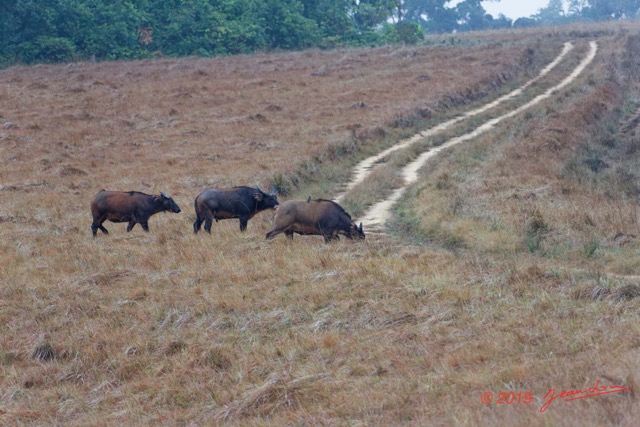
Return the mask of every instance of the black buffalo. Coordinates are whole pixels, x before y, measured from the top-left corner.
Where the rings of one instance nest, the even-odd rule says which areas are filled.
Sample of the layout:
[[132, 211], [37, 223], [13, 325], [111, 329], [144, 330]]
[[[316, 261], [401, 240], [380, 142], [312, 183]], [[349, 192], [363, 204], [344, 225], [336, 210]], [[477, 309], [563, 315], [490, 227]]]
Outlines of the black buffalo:
[[159, 212], [168, 211], [176, 213], [182, 212], [180, 208], [171, 197], [163, 193], [156, 195], [149, 195], [144, 193], [133, 191], [125, 192], [101, 190], [93, 199], [91, 203], [91, 211], [93, 218], [91, 229], [95, 237], [99, 228], [103, 233], [108, 234], [107, 229], [101, 224], [107, 220], [114, 222], [128, 222], [127, 232], [130, 232], [136, 223], [140, 223], [143, 229], [148, 232], [148, 221], [151, 216]]
[[362, 223], [358, 227], [347, 212], [340, 205], [330, 200], [321, 199], [311, 200], [310, 198], [305, 201], [287, 201], [280, 205], [276, 210], [273, 229], [265, 235], [268, 240], [283, 232], [287, 237], [292, 238], [294, 233], [305, 235], [323, 235], [325, 242], [339, 239], [339, 234], [344, 234], [347, 238], [365, 239]]
[[193, 224], [194, 233], [198, 233], [204, 221], [204, 229], [209, 233], [211, 232], [212, 220], [220, 221], [218, 220], [238, 218], [240, 223], [240, 231], [245, 231], [247, 226], [248, 220], [261, 211], [274, 208], [278, 205], [277, 196], [273, 190], [268, 194], [258, 188], [239, 186], [239, 187], [215, 189], [206, 189], [196, 197], [194, 204], [196, 218]]

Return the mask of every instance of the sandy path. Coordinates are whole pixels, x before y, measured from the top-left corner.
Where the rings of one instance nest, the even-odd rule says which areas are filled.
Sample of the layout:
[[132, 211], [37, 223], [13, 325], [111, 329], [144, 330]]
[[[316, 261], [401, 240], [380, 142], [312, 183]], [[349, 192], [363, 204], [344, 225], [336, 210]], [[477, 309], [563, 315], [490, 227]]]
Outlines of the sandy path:
[[[593, 40], [590, 44], [590, 50], [586, 56], [570, 75], [557, 85], [549, 89], [518, 108], [496, 118], [489, 120], [471, 132], [461, 136], [453, 138], [441, 145], [424, 152], [401, 170], [404, 184], [401, 188], [396, 189], [389, 198], [374, 205], [365, 215], [362, 221], [369, 227], [383, 226], [390, 216], [391, 207], [399, 200], [409, 186], [418, 181], [418, 173], [428, 160], [436, 155], [441, 151], [460, 143], [470, 140], [490, 130], [500, 122], [521, 113], [531, 107], [550, 97], [556, 92], [574, 81], [595, 57], [597, 50], [597, 43]], [[412, 143], [424, 137], [423, 134], [431, 135], [436, 129], [441, 130], [443, 126], [447, 127], [462, 119], [454, 119], [411, 138]], [[570, 44], [565, 44], [565, 48], [558, 58], [540, 73], [546, 73], [571, 49]], [[469, 117], [497, 105], [498, 101], [502, 102], [500, 98], [484, 107], [467, 114], [463, 118]], [[508, 99], [515, 92], [521, 93], [523, 89], [542, 76], [538, 76], [537, 78], [529, 82], [519, 89], [502, 98]], [[371, 164], [384, 157], [380, 153]], [[411, 144], [403, 142], [405, 147]]]
[[362, 161], [354, 167], [353, 177], [346, 187], [344, 191], [334, 198], [335, 202], [340, 202], [345, 195], [357, 185], [363, 181], [371, 172], [374, 166], [385, 157], [394, 152], [405, 148], [425, 138], [441, 132], [466, 119], [485, 112], [497, 106], [502, 103], [522, 94], [525, 89], [549, 73], [566, 55], [574, 46], [568, 41], [564, 46], [560, 54], [550, 63], [534, 78], [529, 81], [519, 88], [477, 109], [468, 112], [415, 135], [396, 144], [381, 152]]

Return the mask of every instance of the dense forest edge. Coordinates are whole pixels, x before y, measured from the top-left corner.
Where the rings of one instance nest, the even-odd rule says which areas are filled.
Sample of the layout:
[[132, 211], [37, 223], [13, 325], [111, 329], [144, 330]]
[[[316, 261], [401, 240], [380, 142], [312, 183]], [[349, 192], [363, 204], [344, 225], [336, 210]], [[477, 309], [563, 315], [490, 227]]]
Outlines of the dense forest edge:
[[6, 0], [0, 3], [0, 68], [20, 64], [54, 63], [84, 60], [115, 60], [138, 59], [162, 56], [179, 57], [192, 55], [206, 57], [274, 50], [296, 50], [314, 47], [323, 49], [345, 46], [368, 46], [395, 43], [415, 44], [423, 40], [426, 34], [449, 33], [478, 30], [516, 28], [567, 23], [635, 19], [640, 9], [640, 0], [549, 0], [548, 5], [529, 18], [520, 18], [514, 21], [501, 14], [495, 17], [487, 13], [480, 0], [192, 0], [146, 0], [105, 2], [93, 0]]

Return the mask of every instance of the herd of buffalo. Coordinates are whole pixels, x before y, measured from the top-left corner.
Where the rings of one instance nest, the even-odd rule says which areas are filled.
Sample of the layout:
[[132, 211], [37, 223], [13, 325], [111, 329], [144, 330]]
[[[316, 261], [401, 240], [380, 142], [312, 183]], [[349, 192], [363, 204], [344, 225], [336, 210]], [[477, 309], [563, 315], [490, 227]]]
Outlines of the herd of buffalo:
[[[338, 204], [330, 200], [323, 199], [291, 200], [280, 204], [277, 199], [277, 193], [272, 189], [268, 194], [259, 188], [241, 186], [231, 188], [206, 189], [197, 196], [194, 203], [196, 218], [193, 224], [194, 233], [198, 233], [203, 223], [206, 231], [211, 232], [212, 221], [237, 218], [240, 222], [240, 231], [246, 230], [248, 221], [256, 214], [267, 209], [275, 209], [273, 229], [265, 235], [269, 240], [282, 232], [289, 238], [293, 238], [294, 232], [303, 235], [322, 235], [326, 243], [338, 239], [340, 233], [350, 239], [365, 239], [361, 222], [358, 227], [346, 211]], [[93, 217], [92, 230], [93, 236], [97, 235], [97, 229], [108, 235], [107, 229], [102, 225], [106, 220], [113, 222], [127, 222], [127, 232], [131, 231], [138, 222], [145, 231], [149, 231], [148, 220], [154, 214], [166, 211], [180, 213], [181, 209], [168, 194], [151, 195], [134, 191], [125, 192], [101, 190], [91, 201], [91, 212]]]

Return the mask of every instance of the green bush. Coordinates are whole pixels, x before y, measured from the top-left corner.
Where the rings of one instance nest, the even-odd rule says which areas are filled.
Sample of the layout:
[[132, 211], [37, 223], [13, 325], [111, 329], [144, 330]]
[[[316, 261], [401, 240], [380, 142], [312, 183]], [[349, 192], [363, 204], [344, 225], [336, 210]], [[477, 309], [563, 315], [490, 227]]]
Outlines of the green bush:
[[413, 22], [401, 22], [395, 25], [395, 31], [399, 42], [412, 45], [417, 43], [423, 40], [424, 36], [423, 30], [417, 23]]
[[58, 37], [40, 36], [32, 42], [25, 42], [20, 45], [18, 51], [18, 55], [22, 62], [29, 64], [39, 62], [50, 63], [71, 61], [75, 56], [75, 45], [69, 39]]

